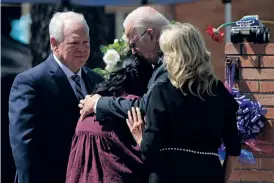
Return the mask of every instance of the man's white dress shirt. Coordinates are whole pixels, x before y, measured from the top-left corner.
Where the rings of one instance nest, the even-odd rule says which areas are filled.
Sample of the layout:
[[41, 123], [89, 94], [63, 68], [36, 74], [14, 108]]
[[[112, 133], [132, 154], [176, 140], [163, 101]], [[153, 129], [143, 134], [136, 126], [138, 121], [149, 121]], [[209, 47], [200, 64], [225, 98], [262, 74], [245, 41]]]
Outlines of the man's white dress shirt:
[[76, 84], [74, 80], [73, 81], [72, 76], [76, 74], [80, 76], [80, 81], [82, 92], [83, 95], [86, 96], [88, 94], [87, 91], [84, 81], [81, 74], [82, 70], [82, 68], [80, 68], [80, 70], [76, 73], [74, 73], [67, 67], [53, 54], [53, 56], [55, 60], [61, 68], [66, 75], [73, 90], [76, 96], [77, 96], [76, 93]]

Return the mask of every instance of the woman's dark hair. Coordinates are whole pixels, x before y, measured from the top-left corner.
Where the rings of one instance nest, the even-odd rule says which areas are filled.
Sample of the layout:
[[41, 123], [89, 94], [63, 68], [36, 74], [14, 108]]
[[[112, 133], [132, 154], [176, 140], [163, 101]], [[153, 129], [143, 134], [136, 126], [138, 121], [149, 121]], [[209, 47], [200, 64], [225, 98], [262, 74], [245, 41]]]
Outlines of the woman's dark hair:
[[128, 57], [123, 61], [123, 68], [111, 73], [110, 78], [98, 85], [97, 89], [92, 93], [96, 94], [95, 93], [99, 94], [103, 96], [113, 96], [118, 97], [124, 94], [130, 94], [138, 96], [143, 96], [147, 90], [147, 86], [148, 82], [151, 77], [152, 73], [152, 68], [151, 64], [147, 63], [145, 59], [132, 55]]

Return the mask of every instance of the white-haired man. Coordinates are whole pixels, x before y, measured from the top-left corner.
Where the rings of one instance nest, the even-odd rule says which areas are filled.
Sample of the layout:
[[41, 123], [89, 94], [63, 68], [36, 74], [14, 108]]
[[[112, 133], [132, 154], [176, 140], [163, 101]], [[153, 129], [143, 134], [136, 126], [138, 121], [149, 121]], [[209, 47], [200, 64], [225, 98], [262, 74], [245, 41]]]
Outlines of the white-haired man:
[[17, 171], [16, 178], [16, 182], [23, 183], [60, 183], [65, 182], [66, 169], [72, 139], [79, 116], [79, 110], [77, 106], [79, 100], [84, 98], [85, 95], [92, 92], [96, 84], [103, 81], [103, 77], [97, 74], [84, 66], [90, 54], [89, 29], [83, 15], [73, 12], [61, 12], [54, 14], [49, 25], [50, 42], [52, 53], [43, 63], [20, 74], [16, 77], [10, 93], [9, 106], [10, 132], [10, 140]]
[[151, 7], [147, 6], [143, 6], [136, 9], [129, 14], [125, 19], [123, 24], [125, 31], [132, 53], [145, 58], [154, 67], [154, 71], [150, 80], [148, 84], [148, 90], [146, 94], [141, 98], [137, 100], [130, 100], [122, 98], [102, 97], [99, 95], [88, 96], [83, 100], [81, 100], [79, 106], [81, 109], [81, 120], [90, 113], [95, 112], [96, 114], [96, 119], [99, 121], [103, 121], [108, 120], [112, 118], [121, 118], [126, 119], [128, 115], [128, 111], [134, 106], [138, 107], [143, 111], [145, 111], [145, 104], [148, 94], [153, 86], [159, 82], [167, 81], [167, 73], [162, 64], [161, 54], [158, 39], [160, 36], [163, 27], [167, 26], [169, 22], [161, 13]]
[[128, 116], [128, 111], [130, 111], [132, 107], [136, 106], [140, 108], [144, 113], [145, 109], [145, 104], [149, 93], [155, 84], [162, 82], [167, 80], [167, 73], [162, 64], [162, 62], [158, 40], [160, 36], [162, 28], [168, 25], [169, 21], [160, 13], [154, 9], [148, 6], [144, 6], [136, 9], [129, 14], [124, 21], [123, 25], [133, 54], [136, 54], [145, 58], [148, 62], [152, 64], [154, 68], [154, 71], [150, 80], [148, 84], [148, 90], [146, 94], [142, 98], [135, 100], [130, 100], [122, 98], [102, 97], [99, 95], [88, 96], [83, 100], [80, 101], [79, 107], [82, 108], [81, 113], [82, 113], [81, 117], [82, 119], [88, 114], [92, 112], [96, 112], [96, 119], [99, 121], [103, 121], [111, 119], [120, 118], [126, 119]]

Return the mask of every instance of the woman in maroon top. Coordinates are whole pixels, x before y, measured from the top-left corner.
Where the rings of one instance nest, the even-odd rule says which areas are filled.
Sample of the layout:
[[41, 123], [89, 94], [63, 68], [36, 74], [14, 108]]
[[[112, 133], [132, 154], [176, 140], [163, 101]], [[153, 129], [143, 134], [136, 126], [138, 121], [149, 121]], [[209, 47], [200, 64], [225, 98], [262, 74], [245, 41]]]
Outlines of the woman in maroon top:
[[[104, 121], [96, 121], [95, 116], [91, 115], [86, 118], [77, 124], [75, 135], [73, 138], [67, 170], [66, 183], [141, 183], [148, 182], [148, 175], [141, 159], [141, 155], [139, 151], [139, 147], [134, 140], [127, 126], [126, 121], [121, 121], [118, 119], [107, 119]], [[122, 96], [126, 98], [136, 98], [137, 96], [141, 96], [147, 91], [147, 84], [152, 72], [151, 66], [145, 61], [138, 57], [132, 56], [124, 61], [126, 66], [111, 74], [110, 79], [107, 80], [99, 85], [95, 92], [103, 96], [111, 96], [115, 97]]]

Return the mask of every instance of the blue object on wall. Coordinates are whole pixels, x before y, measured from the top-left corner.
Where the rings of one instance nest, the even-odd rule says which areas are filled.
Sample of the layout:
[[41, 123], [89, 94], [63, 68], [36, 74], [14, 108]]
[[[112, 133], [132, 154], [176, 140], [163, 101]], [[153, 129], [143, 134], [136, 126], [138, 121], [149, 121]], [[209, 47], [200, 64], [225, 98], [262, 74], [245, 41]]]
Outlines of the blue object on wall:
[[31, 34], [30, 36], [30, 33], [31, 19], [30, 15], [28, 14], [20, 17], [20, 19], [13, 20], [11, 23], [11, 27], [12, 27], [10, 34], [11, 37], [16, 40], [24, 44], [29, 44]]

